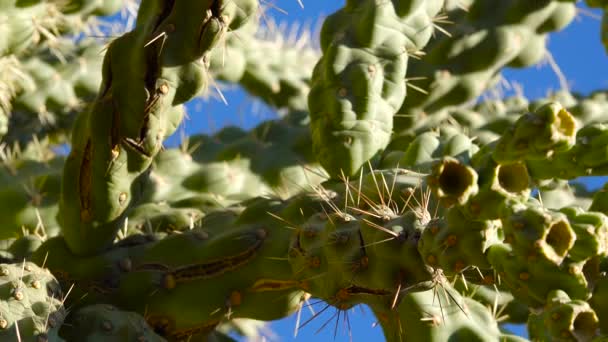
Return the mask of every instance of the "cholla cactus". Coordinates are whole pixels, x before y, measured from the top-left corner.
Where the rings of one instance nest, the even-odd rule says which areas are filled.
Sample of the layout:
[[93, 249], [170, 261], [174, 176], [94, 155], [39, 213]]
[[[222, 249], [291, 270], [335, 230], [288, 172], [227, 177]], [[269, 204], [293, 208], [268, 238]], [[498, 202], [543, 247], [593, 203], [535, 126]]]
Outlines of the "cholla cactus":
[[[525, 323], [533, 341], [600, 341], [608, 338], [608, 185], [595, 193], [580, 186], [579, 176], [608, 176], [608, 96], [604, 90], [583, 97], [563, 91], [533, 101], [521, 96], [476, 100], [494, 85], [502, 68], [532, 66], [547, 56], [546, 37], [570, 24], [576, 13], [575, 1], [563, 0], [351, 0], [324, 21], [319, 37], [286, 38], [272, 21], [265, 20], [258, 0], [142, 0], [132, 29], [106, 43], [81, 37], [104, 16], [119, 11], [120, 1], [0, 1], [0, 79], [0, 336], [19, 341], [90, 341], [119, 340], [156, 341], [227, 340], [233, 332], [255, 339], [263, 323], [301, 312], [312, 296], [340, 313], [362, 304], [371, 308], [388, 341], [524, 341], [504, 331], [503, 323]], [[163, 142], [183, 122], [185, 102], [206, 92], [213, 80], [236, 84], [280, 113], [279, 118], [262, 122], [249, 131], [231, 126], [210, 135], [191, 135], [178, 147], [163, 147]], [[608, 2], [587, 0], [588, 5], [608, 12]]]

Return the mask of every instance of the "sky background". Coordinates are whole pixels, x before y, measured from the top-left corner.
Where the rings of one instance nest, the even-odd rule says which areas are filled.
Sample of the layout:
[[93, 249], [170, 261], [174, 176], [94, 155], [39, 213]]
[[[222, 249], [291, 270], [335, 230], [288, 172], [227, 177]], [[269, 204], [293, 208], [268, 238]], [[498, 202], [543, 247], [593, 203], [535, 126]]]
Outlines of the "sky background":
[[[600, 42], [600, 28], [599, 11], [592, 11], [579, 2], [581, 10], [577, 19], [566, 29], [550, 36], [549, 46], [556, 62], [560, 67], [574, 91], [587, 94], [591, 91], [608, 88], [608, 59]], [[189, 120], [183, 126], [181, 134], [212, 133], [227, 125], [236, 125], [247, 128], [253, 127], [262, 120], [273, 118], [273, 113], [267, 108], [254, 101], [238, 89], [224, 89], [223, 93], [227, 101], [228, 105], [213, 97], [207, 100], [197, 99], [188, 105]], [[375, 320], [370, 310], [357, 308], [349, 312], [350, 336], [345, 322], [341, 317], [337, 327], [337, 333], [334, 340], [334, 333], [336, 325], [335, 310], [331, 308], [301, 329], [297, 338], [292, 337], [296, 323], [295, 317], [290, 317], [269, 325], [275, 336], [269, 340], [294, 341], [307, 341], [311, 340], [334, 341], [355, 341], [384, 340], [380, 327], [372, 327]], [[344, 1], [318, 0], [303, 0], [304, 8], [300, 7], [297, 0], [276, 0], [270, 4], [266, 15], [279, 22], [295, 23], [316, 22], [322, 17], [332, 13], [343, 5]], [[548, 90], [560, 89], [559, 79], [548, 64], [521, 70], [506, 70], [504, 74], [509, 81], [519, 83], [528, 98], [537, 98], [546, 95]], [[180, 142], [180, 133], [167, 140], [167, 146], [174, 146]], [[304, 310], [301, 323], [311, 317], [309, 310]], [[593, 179], [589, 184], [596, 188], [601, 182]], [[324, 303], [320, 303], [313, 308], [318, 311], [324, 307]], [[330, 319], [332, 321], [318, 333], [319, 328]], [[515, 327], [515, 331], [522, 333], [523, 329]]]

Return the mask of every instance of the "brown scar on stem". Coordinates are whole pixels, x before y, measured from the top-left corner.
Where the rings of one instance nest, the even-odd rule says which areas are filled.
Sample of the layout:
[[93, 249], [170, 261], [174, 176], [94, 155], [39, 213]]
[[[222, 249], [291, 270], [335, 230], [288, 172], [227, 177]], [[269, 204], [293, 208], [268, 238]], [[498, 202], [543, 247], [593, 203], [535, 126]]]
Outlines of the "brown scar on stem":
[[83, 222], [89, 222], [91, 219], [91, 207], [90, 203], [91, 201], [92, 173], [91, 166], [92, 152], [92, 148], [90, 138], [87, 143], [83, 152], [83, 156], [82, 161], [80, 166], [79, 179], [79, 186], [80, 212], [80, 220]]
[[135, 267], [133, 271], [157, 271], [165, 274], [163, 276], [164, 282], [169, 280], [172, 285], [169, 289], [172, 288], [178, 284], [190, 281], [213, 278], [238, 268], [254, 259], [258, 251], [263, 245], [265, 236], [261, 236], [258, 232], [255, 232], [256, 242], [241, 252], [231, 256], [219, 258], [203, 263], [188, 265], [172, 268], [160, 263], [145, 263]]
[[251, 246], [240, 253], [232, 256], [217, 259], [206, 263], [183, 266], [172, 270], [171, 273], [174, 277], [177, 283], [200, 279], [206, 279], [218, 276], [235, 269], [249, 262], [256, 256], [257, 252], [262, 246], [264, 241], [263, 239], [259, 239]]
[[301, 286], [301, 282], [296, 280], [285, 280], [263, 279], [259, 279], [246, 291], [251, 292], [260, 292], [275, 291], [279, 291], [294, 288], [298, 288]]

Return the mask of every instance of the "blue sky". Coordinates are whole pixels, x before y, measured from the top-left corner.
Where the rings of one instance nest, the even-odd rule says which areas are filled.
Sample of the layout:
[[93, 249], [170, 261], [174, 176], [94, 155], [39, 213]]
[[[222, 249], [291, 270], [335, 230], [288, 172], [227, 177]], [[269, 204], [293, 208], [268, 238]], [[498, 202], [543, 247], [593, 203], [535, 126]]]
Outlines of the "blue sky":
[[[594, 90], [608, 88], [608, 59], [599, 41], [600, 21], [581, 12], [578, 19], [562, 32], [551, 35], [549, 45], [555, 60], [566, 77], [574, 91], [586, 94]], [[228, 106], [215, 98], [207, 101], [197, 100], [188, 106], [190, 120], [185, 123], [184, 134], [210, 133], [227, 125], [237, 125], [249, 128], [261, 120], [272, 118], [272, 113], [267, 109], [258, 110], [253, 113], [253, 101], [239, 90], [225, 91], [224, 95], [228, 102]], [[300, 7], [297, 0], [275, 0], [274, 5], [282, 10], [270, 8], [265, 14], [280, 22], [299, 22], [316, 21], [321, 16], [329, 14], [343, 5], [343, 1], [303, 0], [304, 8]], [[276, 339], [283, 341], [307, 341], [311, 340], [334, 341], [336, 317], [321, 332], [316, 331], [336, 312], [331, 308], [321, 316], [301, 329], [297, 338], [292, 337], [296, 323], [294, 316], [271, 324]], [[521, 85], [525, 94], [531, 98], [543, 97], [549, 89], [560, 89], [560, 84], [555, 72], [547, 65], [521, 70], [507, 70], [505, 74], [506, 78]], [[371, 328], [374, 321], [373, 315], [369, 310], [356, 308], [349, 313], [351, 336], [348, 334], [345, 321], [341, 318], [338, 323], [336, 341], [355, 341], [384, 340], [380, 327]], [[179, 142], [179, 136], [175, 135], [166, 144], [172, 146]], [[310, 317], [310, 311], [304, 309], [302, 323]], [[323, 309], [323, 304], [314, 305], [315, 310]], [[593, 16], [599, 16], [599, 11], [590, 11]], [[579, 3], [586, 13], [589, 10]]]

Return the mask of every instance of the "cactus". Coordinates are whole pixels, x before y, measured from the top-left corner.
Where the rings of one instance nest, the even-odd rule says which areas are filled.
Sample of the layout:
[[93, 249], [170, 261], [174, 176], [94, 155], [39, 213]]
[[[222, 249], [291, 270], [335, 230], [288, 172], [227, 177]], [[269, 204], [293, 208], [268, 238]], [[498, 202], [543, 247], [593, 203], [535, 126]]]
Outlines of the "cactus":
[[[63, 341], [138, 340], [162, 341], [229, 340], [236, 334], [255, 339], [264, 323], [302, 311], [312, 297], [335, 309], [337, 318], [359, 304], [371, 308], [387, 341], [522, 341], [526, 339], [506, 332], [504, 322], [526, 324], [532, 341], [601, 341], [608, 335], [608, 226], [607, 185], [596, 191], [586, 189], [579, 176], [608, 176], [608, 98], [602, 89], [583, 96], [562, 90], [536, 100], [518, 96], [476, 99], [496, 82], [503, 67], [527, 67], [547, 56], [546, 38], [572, 21], [576, 8], [573, 0], [432, 0], [350, 1], [323, 21], [319, 47], [308, 31], [296, 39], [284, 37], [279, 25], [265, 19], [256, 0], [141, 0], [133, 29], [103, 44], [78, 35], [95, 28], [95, 21], [118, 10], [120, 1], [19, 1], [0, 2], [0, 104], [0, 289], [0, 336], [10, 340]], [[180, 146], [162, 146], [166, 138], [176, 131], [185, 116], [184, 105], [195, 96], [205, 95], [212, 79], [237, 85], [278, 112], [279, 118], [260, 122], [251, 129], [229, 126], [209, 135], [197, 134], [183, 138]], [[587, 0], [588, 5], [608, 11], [607, 2]]]
[[58, 235], [60, 229], [56, 219], [61, 179], [61, 174], [64, 162], [64, 158], [53, 153], [45, 141], [36, 145], [30, 145], [25, 150], [0, 146], [4, 159], [1, 164], [0, 178], [5, 185], [0, 190], [0, 198], [5, 204], [2, 209], [0, 234], [1, 238], [14, 238], [22, 235], [24, 231], [51, 236]]
[[93, 341], [105, 341], [109, 339], [118, 340], [135, 340], [156, 341], [160, 342], [165, 340], [153, 332], [143, 317], [135, 313], [122, 311], [112, 306], [98, 304], [85, 307], [72, 314], [74, 325], [66, 328], [70, 330], [66, 335], [72, 340]]
[[549, 294], [548, 303], [543, 313], [531, 315], [528, 323], [532, 338], [536, 340], [590, 340], [596, 333], [596, 331], [599, 327], [599, 321], [596, 315], [587, 302], [583, 301], [571, 301], [566, 294], [560, 291], [556, 291]]
[[33, 47], [44, 44], [53, 45], [57, 37], [62, 35], [76, 33], [85, 29], [88, 21], [96, 16], [109, 15], [119, 10], [121, 6], [118, 0], [98, 1], [80, 1], [76, 0], [60, 1], [25, 1], [7, 0], [0, 4], [1, 15], [0, 26], [0, 31], [5, 38], [0, 46], [0, 56], [28, 54]]
[[[107, 247], [114, 239], [125, 211], [130, 204], [138, 202], [138, 180], [150, 165], [152, 159], [160, 150], [164, 138], [175, 130], [183, 115], [180, 105], [198, 93], [207, 83], [206, 66], [198, 62], [221, 38], [228, 27], [237, 28], [242, 16], [250, 15], [239, 8], [237, 12], [230, 13], [237, 4], [222, 6], [209, 2], [187, 6], [183, 2], [158, 4], [147, 2], [142, 4], [136, 29], [114, 41], [108, 48], [104, 61], [100, 94], [90, 111], [82, 113], [75, 123], [76, 134], [72, 137], [72, 150], [65, 164], [59, 212], [63, 232], [72, 248], [80, 254], [89, 254]], [[174, 48], [175, 44], [182, 44], [188, 38], [192, 44], [190, 50]], [[201, 19], [192, 18], [186, 15], [193, 12], [200, 13]], [[243, 9], [252, 10], [252, 2], [243, 4]], [[83, 245], [80, 241], [89, 241], [90, 245]], [[203, 20], [204, 25], [200, 26], [198, 20]], [[167, 37], [161, 41], [157, 37]], [[110, 143], [105, 142], [110, 136]], [[114, 119], [107, 121], [108, 116]]]
[[311, 38], [304, 34], [294, 43], [287, 41], [276, 26], [263, 27], [251, 20], [247, 25], [236, 32], [228, 35], [225, 49], [216, 49], [212, 52], [210, 62], [210, 70], [216, 78], [228, 82], [238, 83], [252, 95], [277, 109], [308, 114], [307, 98], [310, 87], [311, 77], [310, 73], [319, 57], [319, 53], [311, 43]]
[[30, 79], [22, 85], [13, 102], [14, 106], [9, 121], [8, 133], [4, 139], [7, 143], [18, 142], [24, 145], [31, 140], [33, 135], [41, 137], [47, 136], [56, 144], [64, 143], [67, 139], [66, 135], [74, 119], [75, 113], [82, 108], [94, 98], [101, 79], [102, 46], [91, 40], [84, 40], [77, 46], [72, 46], [70, 41], [61, 41], [53, 49], [45, 48], [40, 48], [36, 55], [29, 58], [22, 63], [23, 73]]
[[315, 67], [309, 101], [314, 146], [321, 163], [334, 178], [343, 173], [348, 176], [355, 174], [363, 164], [388, 145], [392, 128], [393, 117], [405, 96], [405, 85], [402, 81], [406, 74], [408, 55], [417, 53], [425, 46], [433, 32], [432, 20], [442, 7], [443, 1], [417, 1], [410, 3], [377, 2], [373, 1], [349, 1], [346, 6], [325, 21], [321, 35], [321, 44], [323, 56]]
[[1, 264], [0, 269], [0, 287], [2, 291], [2, 305], [0, 317], [0, 335], [3, 339], [10, 340], [35, 341], [60, 341], [59, 330], [64, 320], [66, 313], [63, 306], [61, 289], [56, 280], [47, 269], [43, 269], [32, 263], [23, 261], [15, 264]]
[[416, 82], [415, 86], [423, 89], [424, 92], [414, 92], [404, 100], [395, 121], [396, 130], [401, 131], [416, 127], [423, 117], [438, 115], [445, 109], [458, 106], [474, 99], [491, 86], [495, 80], [497, 72], [504, 66], [520, 67], [532, 65], [540, 61], [546, 53], [545, 42], [548, 32], [559, 30], [565, 26], [574, 18], [575, 12], [573, 1], [559, 1], [545, 0], [533, 3], [523, 0], [514, 0], [502, 1], [497, 9], [494, 1], [477, 1], [465, 1], [448, 13], [447, 17], [456, 22], [455, 27], [450, 27], [450, 36], [439, 36], [430, 42], [427, 57], [412, 63], [408, 77], [414, 79], [423, 78], [422, 82]]

